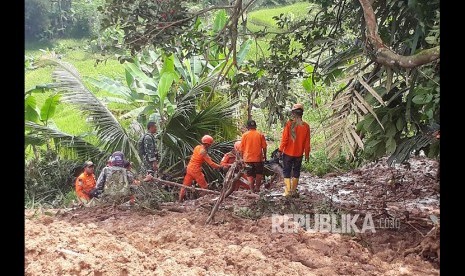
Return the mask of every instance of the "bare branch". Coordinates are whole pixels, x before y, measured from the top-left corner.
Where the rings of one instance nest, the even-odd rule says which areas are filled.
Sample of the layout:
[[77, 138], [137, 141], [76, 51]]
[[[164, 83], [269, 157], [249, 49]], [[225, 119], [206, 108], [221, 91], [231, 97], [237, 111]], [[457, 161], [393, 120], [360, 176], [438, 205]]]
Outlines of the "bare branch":
[[366, 30], [367, 38], [374, 48], [375, 60], [376, 62], [390, 67], [399, 66], [403, 68], [414, 68], [431, 62], [439, 59], [440, 53], [440, 45], [433, 48], [423, 50], [414, 55], [408, 56], [399, 55], [386, 47], [378, 33], [378, 26], [373, 8], [369, 0], [359, 0], [363, 11], [367, 29]]

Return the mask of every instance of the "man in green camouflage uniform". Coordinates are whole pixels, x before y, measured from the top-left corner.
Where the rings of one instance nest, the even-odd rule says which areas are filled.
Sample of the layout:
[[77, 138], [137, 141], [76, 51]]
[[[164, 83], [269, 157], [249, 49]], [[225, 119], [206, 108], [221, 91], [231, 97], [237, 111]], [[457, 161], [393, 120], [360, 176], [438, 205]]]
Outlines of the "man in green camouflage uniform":
[[96, 197], [103, 199], [105, 201], [109, 200], [116, 203], [120, 203], [124, 202], [128, 200], [131, 194], [130, 190], [130, 186], [134, 181], [134, 176], [127, 169], [129, 162], [124, 159], [124, 154], [119, 151], [112, 154], [111, 161], [108, 166], [104, 167], [97, 180], [96, 187]]
[[155, 122], [151, 121], [147, 123], [147, 133], [145, 133], [142, 139], [143, 147], [143, 151], [141, 157], [143, 162], [142, 175], [151, 174], [153, 177], [158, 171], [158, 165], [159, 155], [158, 151], [156, 147], [155, 133], [157, 132], [157, 127]]

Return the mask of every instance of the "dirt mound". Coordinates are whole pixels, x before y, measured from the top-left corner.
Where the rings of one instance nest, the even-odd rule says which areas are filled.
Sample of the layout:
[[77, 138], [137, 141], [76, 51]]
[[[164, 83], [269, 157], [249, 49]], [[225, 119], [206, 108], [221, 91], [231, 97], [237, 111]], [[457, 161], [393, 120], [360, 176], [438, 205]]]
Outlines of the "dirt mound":
[[154, 214], [140, 212], [89, 208], [57, 215], [45, 214], [31, 217], [30, 211], [26, 215], [26, 275], [217, 275], [342, 275], [438, 275], [438, 269], [417, 255], [413, 254], [399, 260], [395, 248], [374, 255], [355, 238], [347, 235], [325, 233], [310, 233], [303, 231], [293, 234], [271, 233], [270, 218], [263, 218], [255, 221], [234, 217], [227, 211], [218, 211], [215, 225], [203, 225], [207, 217], [206, 212], [198, 211], [182, 213], [165, 211]]
[[[306, 175], [299, 186], [301, 194], [299, 198], [285, 200], [275, 194], [282, 192], [277, 189], [264, 192], [258, 200], [243, 197], [240, 192], [227, 199], [216, 214], [212, 224], [205, 224], [217, 196], [208, 195], [181, 205], [174, 203], [162, 205], [162, 210], [123, 209], [108, 207], [93, 207], [64, 210], [25, 210], [25, 275], [290, 275], [439, 275], [439, 228], [429, 216], [433, 214], [439, 218], [434, 201], [420, 201], [428, 197], [436, 197], [431, 192], [436, 182], [421, 182], [414, 166], [407, 170], [374, 165], [352, 173], [324, 178], [318, 178]], [[301, 212], [314, 215], [325, 210], [333, 212], [363, 212], [372, 211], [374, 216], [378, 214], [387, 214], [400, 220], [399, 227], [376, 228], [376, 233], [335, 233], [313, 232], [300, 228], [291, 233], [273, 231], [273, 214], [291, 213], [301, 207]], [[376, 196], [377, 192], [388, 191], [381, 182], [390, 179], [390, 171], [404, 174], [404, 179], [396, 194], [386, 193], [381, 197]], [[324, 192], [334, 190], [339, 191], [343, 188], [350, 192], [337, 193], [338, 198], [326, 196]], [[321, 181], [328, 181], [324, 189], [315, 189]], [[406, 210], [410, 212], [409, 218], [399, 216]], [[419, 194], [410, 193], [414, 189], [421, 189]], [[354, 197], [345, 202], [344, 195]], [[261, 217], [256, 213], [261, 210]]]

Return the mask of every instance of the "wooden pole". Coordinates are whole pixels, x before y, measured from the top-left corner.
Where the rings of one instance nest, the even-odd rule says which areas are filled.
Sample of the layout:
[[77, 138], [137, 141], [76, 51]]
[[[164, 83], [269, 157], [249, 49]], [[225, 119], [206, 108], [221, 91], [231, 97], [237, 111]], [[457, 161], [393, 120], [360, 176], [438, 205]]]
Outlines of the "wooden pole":
[[190, 186], [185, 186], [185, 185], [174, 182], [169, 181], [160, 179], [158, 178], [154, 178], [152, 181], [163, 184], [180, 187], [184, 187], [184, 188], [192, 190], [196, 190], [205, 192], [213, 194], [220, 195], [220, 192], [206, 189], [201, 188], [197, 188]]
[[209, 216], [206, 221], [206, 224], [208, 224], [213, 220], [214, 216], [223, 200], [224, 200], [225, 196], [230, 194], [234, 188], [233, 183], [239, 179], [242, 172], [242, 168], [241, 167], [239, 171], [235, 176], [234, 172], [239, 163], [237, 157], [236, 160], [231, 166], [225, 176], [223, 184], [223, 188], [220, 195], [215, 204]]

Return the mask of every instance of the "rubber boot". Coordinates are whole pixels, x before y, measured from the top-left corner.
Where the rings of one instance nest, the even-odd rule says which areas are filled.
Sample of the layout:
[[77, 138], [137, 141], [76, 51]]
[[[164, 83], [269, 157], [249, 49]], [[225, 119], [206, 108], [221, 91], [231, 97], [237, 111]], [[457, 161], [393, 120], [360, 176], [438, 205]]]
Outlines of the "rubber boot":
[[299, 178], [292, 178], [291, 181], [290, 193], [292, 197], [293, 196], [298, 197], [297, 189], [298, 181], [299, 183]]
[[287, 197], [290, 195], [289, 191], [290, 193], [291, 185], [291, 179], [289, 178], [284, 178], [284, 184], [285, 184], [283, 196]]
[[261, 182], [262, 184], [263, 175], [259, 174], [256, 174], [255, 181], [255, 188], [254, 192], [260, 192]]

